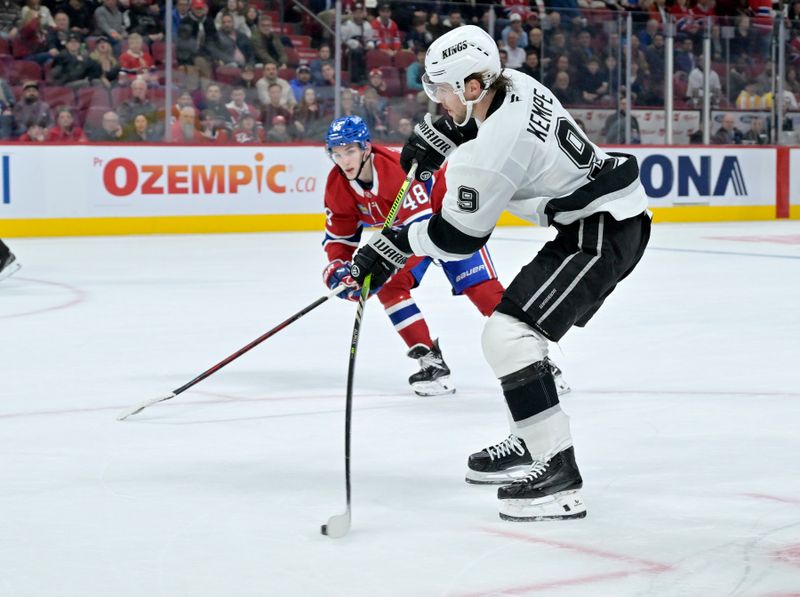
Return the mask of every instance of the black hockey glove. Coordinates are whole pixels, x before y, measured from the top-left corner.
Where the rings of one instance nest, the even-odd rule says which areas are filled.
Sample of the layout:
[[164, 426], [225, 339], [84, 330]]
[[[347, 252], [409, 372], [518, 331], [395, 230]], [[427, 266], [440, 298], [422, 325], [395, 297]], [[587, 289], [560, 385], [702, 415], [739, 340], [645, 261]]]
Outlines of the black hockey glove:
[[432, 123], [430, 114], [426, 114], [423, 121], [417, 124], [401, 152], [400, 163], [405, 172], [409, 171], [413, 162], [417, 161], [418, 165], [415, 177], [422, 182], [429, 180], [433, 173], [440, 169], [448, 155], [459, 145], [464, 141], [463, 134], [449, 116], [443, 116]]
[[[401, 231], [386, 229], [374, 234], [367, 243], [355, 254], [350, 272], [360, 288], [368, 275], [372, 275], [370, 285], [371, 289], [383, 286], [393, 274], [403, 266], [412, 253], [407, 245], [407, 240], [401, 237]], [[403, 248], [398, 248], [399, 243]]]

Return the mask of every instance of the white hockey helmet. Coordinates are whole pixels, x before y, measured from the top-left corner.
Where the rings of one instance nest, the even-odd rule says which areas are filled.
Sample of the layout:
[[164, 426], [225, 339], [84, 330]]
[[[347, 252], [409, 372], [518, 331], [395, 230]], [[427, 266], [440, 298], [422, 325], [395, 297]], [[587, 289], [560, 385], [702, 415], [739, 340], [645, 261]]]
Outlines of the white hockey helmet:
[[[497, 45], [490, 35], [482, 29], [473, 25], [466, 25], [454, 29], [435, 40], [428, 49], [425, 61], [425, 73], [422, 78], [423, 86], [429, 98], [436, 103], [440, 103], [442, 93], [453, 92], [467, 107], [466, 119], [456, 125], [463, 126], [470, 119], [473, 104], [482, 100], [491, 84], [500, 76], [502, 70]], [[465, 79], [474, 74], [480, 75], [483, 91], [479, 97], [474, 100], [466, 100], [464, 96]]]

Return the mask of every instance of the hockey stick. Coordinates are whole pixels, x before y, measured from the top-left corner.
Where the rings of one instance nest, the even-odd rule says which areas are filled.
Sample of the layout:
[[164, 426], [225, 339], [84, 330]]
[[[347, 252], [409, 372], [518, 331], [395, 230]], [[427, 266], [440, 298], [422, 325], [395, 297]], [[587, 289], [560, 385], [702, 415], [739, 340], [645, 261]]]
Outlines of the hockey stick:
[[330, 298], [349, 288], [345, 284], [341, 284], [306, 307], [226, 358], [181, 387], [174, 390], [169, 394], [145, 402], [134, 409], [124, 413], [116, 420], [123, 421], [153, 405], [173, 398], [197, 384], [272, 336], [325, 302]]
[[[367, 275], [361, 288], [361, 292], [355, 318], [350, 348], [347, 381], [345, 418], [345, 469], [346, 491], [346, 511], [341, 514], [330, 516], [326, 524], [321, 525], [321, 533], [332, 538], [341, 538], [348, 533], [351, 523], [351, 473], [350, 469], [351, 451], [351, 429], [354, 375], [357, 349], [363, 312], [369, 292], [371, 280], [371, 275]], [[402, 203], [407, 195], [414, 178], [418, 163], [414, 162], [411, 167], [404, 182], [401, 186], [383, 225], [383, 230], [391, 226]]]

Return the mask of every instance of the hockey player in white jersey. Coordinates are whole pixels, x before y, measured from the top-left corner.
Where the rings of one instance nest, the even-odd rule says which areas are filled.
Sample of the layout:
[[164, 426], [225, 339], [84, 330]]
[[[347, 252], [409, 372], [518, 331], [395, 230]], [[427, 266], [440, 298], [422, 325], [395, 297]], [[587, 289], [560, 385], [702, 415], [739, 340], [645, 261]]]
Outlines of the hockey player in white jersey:
[[424, 181], [448, 159], [447, 190], [440, 213], [402, 229], [377, 232], [354, 258], [353, 275], [359, 284], [371, 273], [373, 285], [383, 283], [411, 254], [447, 260], [462, 259], [487, 242], [503, 209], [542, 226], [554, 225], [558, 232], [514, 278], [492, 316], [487, 320], [482, 337], [483, 354], [500, 381], [512, 427], [511, 437], [468, 458], [468, 481], [493, 481], [524, 464], [528, 474], [498, 489], [500, 518], [519, 521], [585, 517], [586, 510], [579, 492], [583, 482], [576, 463], [568, 418], [560, 406], [552, 374], [544, 364], [549, 341], [557, 342], [573, 325], [584, 326], [616, 286], [638, 264], [649, 239], [650, 219], [635, 157], [619, 153], [607, 153], [590, 142], [550, 91], [534, 79], [515, 70], [502, 69], [494, 40], [477, 26], [461, 26], [436, 39], [427, 52], [423, 82], [427, 95], [448, 113], [433, 123], [429, 115], [416, 129], [402, 151], [401, 163], [407, 171], [414, 160], [418, 163], [417, 176]]

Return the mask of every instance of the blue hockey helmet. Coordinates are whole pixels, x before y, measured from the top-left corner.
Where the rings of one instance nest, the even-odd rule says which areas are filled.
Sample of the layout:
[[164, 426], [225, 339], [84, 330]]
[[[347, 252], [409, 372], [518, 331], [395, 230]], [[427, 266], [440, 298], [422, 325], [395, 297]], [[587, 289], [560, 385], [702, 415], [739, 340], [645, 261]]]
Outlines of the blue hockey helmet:
[[332, 121], [326, 135], [326, 146], [329, 152], [335, 146], [347, 145], [351, 143], [358, 143], [362, 150], [366, 148], [366, 143], [371, 141], [369, 130], [362, 117], [352, 115], [340, 117]]

